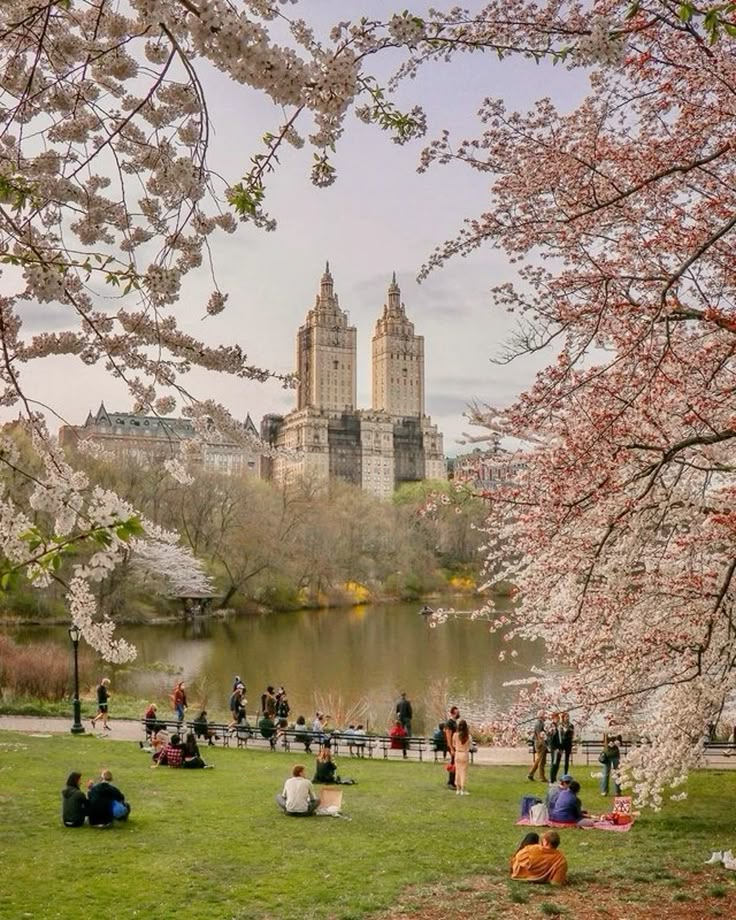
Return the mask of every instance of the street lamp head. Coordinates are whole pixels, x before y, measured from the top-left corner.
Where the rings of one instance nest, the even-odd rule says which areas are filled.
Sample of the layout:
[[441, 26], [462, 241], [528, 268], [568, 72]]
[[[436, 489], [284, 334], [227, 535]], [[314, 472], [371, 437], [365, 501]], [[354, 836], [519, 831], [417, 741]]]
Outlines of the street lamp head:
[[80, 640], [82, 632], [80, 628], [76, 624], [72, 624], [68, 629], [69, 636], [73, 644], [78, 644]]

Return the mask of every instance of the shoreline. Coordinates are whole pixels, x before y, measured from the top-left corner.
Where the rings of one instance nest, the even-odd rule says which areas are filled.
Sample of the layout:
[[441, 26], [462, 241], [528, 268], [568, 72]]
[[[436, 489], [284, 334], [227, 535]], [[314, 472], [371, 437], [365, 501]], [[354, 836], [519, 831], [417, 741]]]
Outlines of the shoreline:
[[[489, 595], [454, 591], [446, 593], [436, 593], [409, 599], [386, 596], [382, 596], [366, 600], [328, 604], [307, 604], [300, 607], [274, 608], [254, 604], [252, 608], [226, 608], [211, 610], [197, 614], [188, 614], [181, 610], [175, 613], [146, 616], [123, 615], [111, 617], [119, 626], [138, 626], [149, 625], [153, 626], [170, 625], [193, 620], [221, 620], [240, 617], [255, 617], [273, 614], [300, 613], [306, 611], [316, 611], [350, 609], [367, 606], [374, 606], [378, 607], [391, 604], [409, 604], [416, 603], [418, 607], [429, 602], [435, 602], [452, 598], [474, 599], [479, 607]], [[69, 618], [59, 617], [0, 616], [0, 627], [49, 627], [68, 626]]]

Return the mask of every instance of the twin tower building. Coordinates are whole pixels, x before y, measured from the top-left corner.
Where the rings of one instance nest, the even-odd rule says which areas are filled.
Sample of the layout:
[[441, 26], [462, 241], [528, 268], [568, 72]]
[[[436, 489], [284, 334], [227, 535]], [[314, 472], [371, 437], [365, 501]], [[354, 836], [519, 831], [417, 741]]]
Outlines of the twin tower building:
[[357, 333], [339, 304], [328, 262], [314, 305], [297, 335], [297, 408], [285, 416], [267, 415], [262, 422], [262, 438], [283, 451], [273, 452], [272, 477], [281, 483], [296, 475], [311, 480], [343, 480], [354, 484], [375, 495], [388, 497], [401, 482], [447, 478], [442, 435], [425, 413], [424, 338], [415, 334], [413, 323], [408, 320], [395, 274], [372, 340], [372, 409], [356, 409]]

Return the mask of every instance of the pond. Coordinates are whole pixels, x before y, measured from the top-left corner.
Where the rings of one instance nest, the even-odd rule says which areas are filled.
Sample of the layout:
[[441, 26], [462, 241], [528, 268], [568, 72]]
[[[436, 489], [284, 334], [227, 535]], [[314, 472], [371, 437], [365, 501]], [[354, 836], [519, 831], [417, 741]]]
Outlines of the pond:
[[[247, 685], [249, 719], [266, 684], [287, 688], [292, 718], [301, 713], [310, 718], [317, 708], [329, 710], [337, 724], [352, 717], [379, 731], [389, 724], [398, 694], [406, 692], [414, 707], [414, 733], [433, 729], [448, 704], [456, 704], [475, 725], [494, 717], [511, 702], [515, 688], [504, 688], [503, 682], [527, 676], [531, 666], [545, 663], [543, 643], [515, 645], [519, 657], [498, 661], [499, 651], [507, 647], [501, 635], [490, 634], [484, 621], [453, 620], [431, 629], [419, 613], [420, 604], [387, 604], [338, 609], [233, 617], [226, 620], [199, 620], [173, 625], [120, 627], [120, 633], [138, 648], [137, 669], [116, 678], [116, 685], [135, 695], [147, 696], [172, 686], [175, 678], [146, 668], [157, 661], [181, 670], [182, 679], [190, 685], [190, 702], [204, 698], [209, 710], [225, 711], [234, 676], [239, 674]], [[12, 631], [17, 641], [57, 640], [68, 649], [68, 638], [64, 627], [35, 627]], [[457, 603], [469, 609], [467, 598]]]

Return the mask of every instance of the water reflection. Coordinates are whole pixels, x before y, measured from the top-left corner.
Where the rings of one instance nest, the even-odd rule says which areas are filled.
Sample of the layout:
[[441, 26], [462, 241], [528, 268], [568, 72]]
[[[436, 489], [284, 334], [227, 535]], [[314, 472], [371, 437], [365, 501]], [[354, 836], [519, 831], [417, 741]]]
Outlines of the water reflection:
[[[389, 721], [398, 694], [405, 690], [415, 707], [415, 731], [429, 730], [438, 719], [444, 702], [455, 702], [474, 723], [494, 716], [509, 703], [515, 691], [502, 686], [504, 681], [527, 676], [531, 666], [543, 664], [544, 652], [540, 642], [517, 646], [518, 658], [498, 662], [498, 652], [506, 646], [501, 636], [490, 634], [484, 622], [452, 621], [432, 630], [418, 613], [420, 605], [399, 604], [233, 618], [223, 621], [198, 619], [167, 626], [134, 626], [121, 628], [121, 633], [138, 647], [140, 664], [161, 662], [179, 669], [188, 683], [207, 677], [209, 709], [226, 709], [233, 676], [241, 675], [247, 684], [250, 712], [267, 684], [286, 686], [294, 715], [310, 715], [315, 710], [315, 694], [342, 701], [344, 708], [365, 699], [372, 727], [383, 729]], [[161, 675], [137, 671], [126, 678], [129, 691], [145, 696], [161, 685]], [[19, 641], [50, 639], [66, 642], [64, 628], [29, 628], [14, 633]]]

